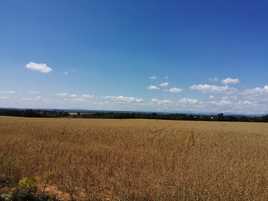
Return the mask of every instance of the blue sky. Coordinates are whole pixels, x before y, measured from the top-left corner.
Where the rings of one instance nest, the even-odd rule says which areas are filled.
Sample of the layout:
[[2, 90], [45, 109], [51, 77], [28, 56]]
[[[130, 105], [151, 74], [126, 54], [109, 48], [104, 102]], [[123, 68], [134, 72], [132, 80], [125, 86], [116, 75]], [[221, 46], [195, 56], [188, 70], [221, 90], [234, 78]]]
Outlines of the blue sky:
[[0, 3], [0, 107], [63, 108], [123, 110], [168, 111], [254, 113], [268, 113], [268, 29], [267, 25], [268, 13], [268, 4], [264, 1], [237, 1], [217, 0], [212, 1], [138, 0], [75, 0], [45, 0], [11, 0]]

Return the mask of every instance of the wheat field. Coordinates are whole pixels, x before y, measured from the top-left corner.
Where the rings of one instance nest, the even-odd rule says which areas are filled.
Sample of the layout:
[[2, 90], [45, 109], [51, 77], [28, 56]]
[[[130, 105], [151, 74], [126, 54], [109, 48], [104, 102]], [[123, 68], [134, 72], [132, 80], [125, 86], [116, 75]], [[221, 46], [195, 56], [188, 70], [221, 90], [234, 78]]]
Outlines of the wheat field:
[[17, 179], [24, 177], [35, 177], [45, 189], [52, 188], [56, 191], [62, 192], [61, 199], [70, 200], [86, 200], [91, 201], [96, 200], [127, 201], [268, 201], [268, 124], [260, 123], [193, 122], [189, 121], [137, 120], [72, 119], [45, 119], [0, 117], [0, 175]]

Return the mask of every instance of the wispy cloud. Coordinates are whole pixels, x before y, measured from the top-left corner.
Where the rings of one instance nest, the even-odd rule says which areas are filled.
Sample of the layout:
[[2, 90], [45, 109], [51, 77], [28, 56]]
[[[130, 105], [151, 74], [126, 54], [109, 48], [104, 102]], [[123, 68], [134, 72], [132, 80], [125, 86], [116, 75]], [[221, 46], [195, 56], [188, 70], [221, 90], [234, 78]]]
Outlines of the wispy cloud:
[[144, 99], [140, 98], [133, 97], [121, 96], [107, 96], [103, 98], [105, 98], [105, 99], [110, 101], [114, 103], [143, 103], [144, 101]]
[[192, 90], [197, 91], [204, 93], [231, 93], [236, 91], [236, 89], [234, 88], [232, 88], [228, 86], [211, 85], [209, 84], [196, 84], [198, 85], [193, 85], [189, 88]]
[[253, 96], [264, 95], [268, 95], [268, 85], [266, 85], [262, 87], [256, 87], [251, 89], [247, 89], [242, 92], [242, 94], [249, 96]]
[[6, 100], [10, 98], [6, 96], [0, 96], [0, 100]]
[[0, 94], [16, 94], [16, 91], [12, 90], [3, 90], [5, 91], [0, 91]]
[[88, 101], [87, 102], [96, 98], [95, 95], [89, 94], [78, 94], [74, 93], [60, 92], [62, 93], [58, 93], [55, 95], [61, 98], [65, 101], [75, 101], [84, 102]]
[[178, 100], [177, 103], [181, 104], [194, 105], [198, 104], [201, 102], [199, 100], [191, 98], [182, 98]]
[[154, 85], [151, 85], [146, 88], [149, 90], [159, 90], [160, 88], [158, 86]]
[[179, 93], [183, 91], [183, 89], [175, 87], [168, 89], [168, 92], [173, 93]]
[[222, 80], [222, 83], [226, 85], [231, 84], [239, 84], [240, 82], [241, 81], [237, 78], [232, 78], [228, 77], [228, 78]]
[[90, 99], [95, 98], [95, 95], [89, 94], [82, 94], [81, 96], [84, 98]]
[[162, 105], [167, 105], [172, 104], [172, 101], [168, 99], [162, 99], [154, 98], [151, 100], [153, 104]]
[[[4, 89], [0, 91], [0, 106], [15, 106], [19, 104], [23, 107], [33, 107], [31, 106], [41, 107], [49, 105], [49, 107], [57, 107], [95, 109], [114, 109], [149, 110], [154, 111], [193, 112], [222, 112], [259, 114], [268, 113], [268, 84], [261, 86], [249, 88], [233, 87], [241, 81], [237, 78], [227, 78], [222, 80], [220, 79], [217, 84], [210, 84], [206, 83], [196, 84], [183, 89], [174, 85], [172, 86], [171, 81], [154, 82], [146, 88], [149, 90], [155, 90], [154, 97], [151, 97], [150, 94], [138, 97], [121, 95], [117, 96], [99, 96], [90, 93], [78, 91], [62, 91], [56, 94], [55, 93], [45, 96], [42, 91], [42, 98], [39, 94], [39, 91], [33, 90], [17, 91]], [[181, 93], [178, 95], [172, 95], [172, 94]], [[198, 93], [205, 93], [202, 95]]]
[[157, 78], [157, 76], [153, 75], [154, 76], [150, 76], [149, 79], [152, 80], [156, 80]]
[[79, 96], [76, 94], [70, 94], [69, 97], [71, 98], [75, 98]]
[[163, 82], [159, 84], [159, 87], [165, 88], [163, 87], [168, 87], [169, 83], [167, 82]]
[[61, 92], [56, 94], [58, 96], [64, 97], [68, 96], [68, 93], [64, 92]]
[[53, 69], [46, 64], [44, 63], [39, 63], [31, 62], [27, 64], [26, 65], [25, 67], [29, 70], [35, 71], [45, 74], [47, 74], [53, 71]]
[[34, 97], [27, 97], [20, 99], [23, 101], [40, 101], [41, 100], [41, 96], [36, 96]]

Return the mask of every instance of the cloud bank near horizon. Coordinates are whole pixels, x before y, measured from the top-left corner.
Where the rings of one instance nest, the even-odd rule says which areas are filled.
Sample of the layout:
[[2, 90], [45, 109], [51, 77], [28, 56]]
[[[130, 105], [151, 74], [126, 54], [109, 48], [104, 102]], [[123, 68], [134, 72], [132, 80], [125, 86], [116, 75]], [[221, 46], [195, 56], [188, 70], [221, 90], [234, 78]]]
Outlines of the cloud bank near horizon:
[[[229, 113], [258, 114], [268, 113], [268, 84], [261, 87], [243, 88], [237, 85], [241, 84], [240, 79], [229, 77], [222, 79], [213, 79], [213, 84], [208, 83], [194, 84], [187, 87], [182, 87], [174, 85], [168, 78], [160, 78], [152, 75], [149, 79], [149, 85], [144, 89], [151, 95], [145, 97], [127, 96], [123, 94], [115, 95], [112, 94], [103, 96], [94, 93], [68, 92], [68, 90], [56, 93], [44, 93], [38, 90], [27, 90], [23, 92], [15, 90], [6, 89], [0, 90], [0, 107], [24, 107], [47, 108], [65, 108], [72, 109], [76, 108], [83, 109], [131, 110], [185, 112], [211, 112], [218, 113], [222, 112]], [[53, 70], [46, 64], [40, 64], [31, 62], [26, 65], [26, 69], [37, 71], [46, 74]]]

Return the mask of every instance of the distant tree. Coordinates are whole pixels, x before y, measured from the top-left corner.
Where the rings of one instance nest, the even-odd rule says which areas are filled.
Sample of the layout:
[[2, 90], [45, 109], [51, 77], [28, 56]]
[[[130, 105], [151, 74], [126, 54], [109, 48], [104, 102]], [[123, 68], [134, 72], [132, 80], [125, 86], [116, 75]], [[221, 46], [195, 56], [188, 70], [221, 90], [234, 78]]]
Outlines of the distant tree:
[[217, 120], [222, 121], [224, 120], [224, 114], [223, 113], [219, 113], [217, 116]]

